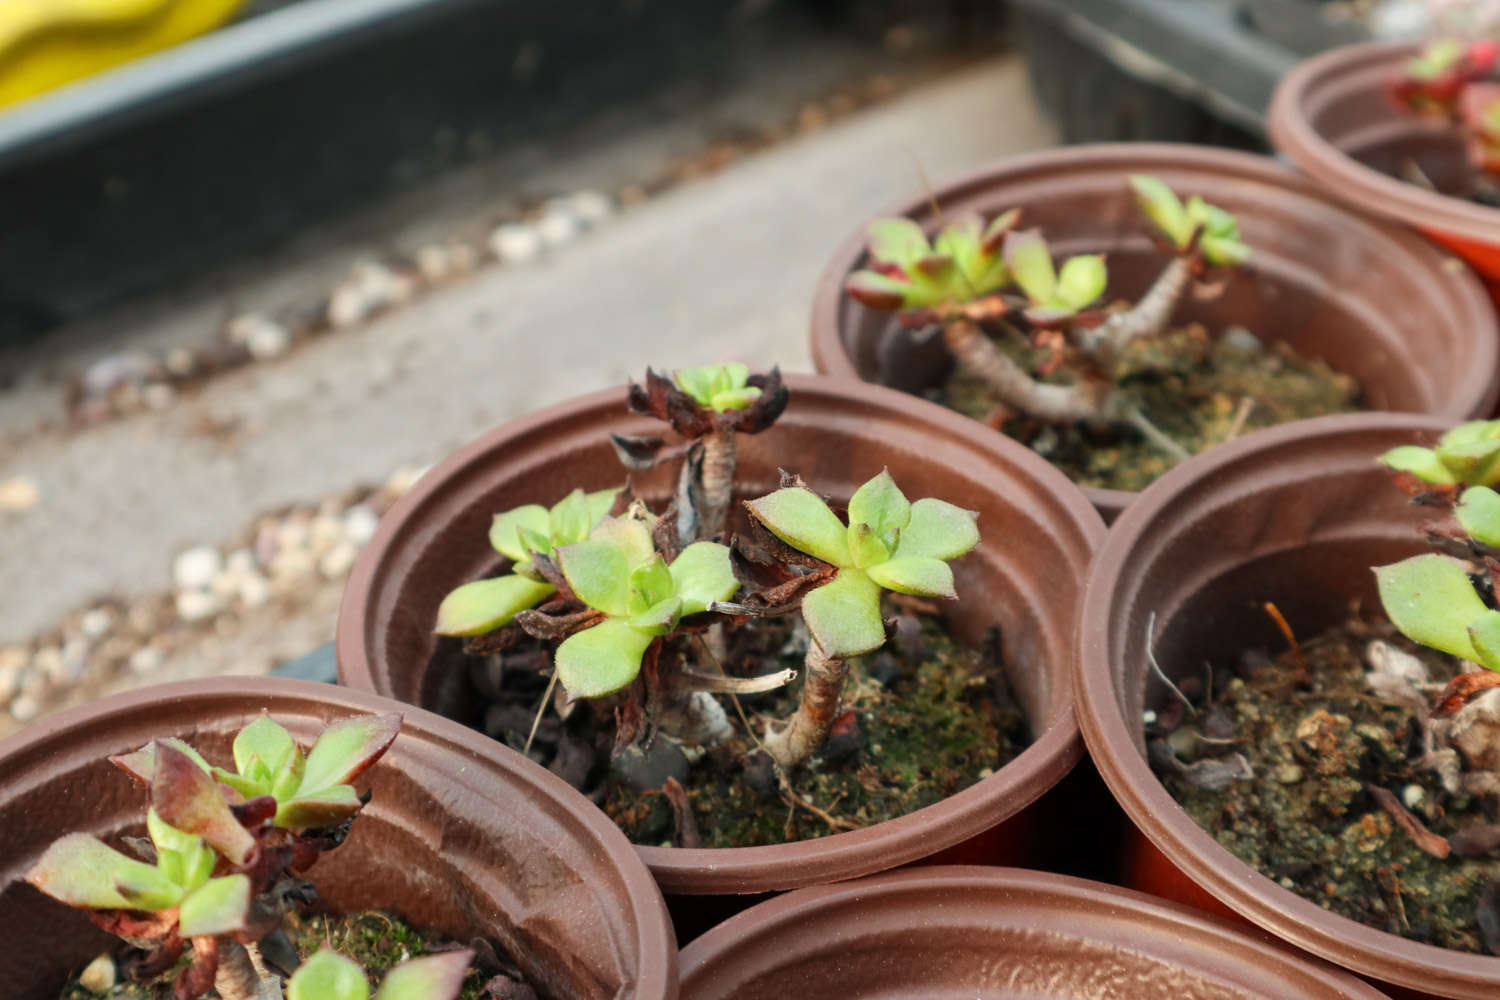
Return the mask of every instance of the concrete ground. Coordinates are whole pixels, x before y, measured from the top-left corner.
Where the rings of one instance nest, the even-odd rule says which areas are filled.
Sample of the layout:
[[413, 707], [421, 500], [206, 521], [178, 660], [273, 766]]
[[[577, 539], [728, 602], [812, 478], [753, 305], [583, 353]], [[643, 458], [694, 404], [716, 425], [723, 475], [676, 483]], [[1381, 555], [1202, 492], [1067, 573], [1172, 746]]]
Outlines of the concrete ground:
[[[647, 364], [677, 366], [730, 357], [793, 371], [811, 370], [805, 332], [813, 288], [833, 248], [879, 209], [934, 180], [991, 159], [1048, 146], [1054, 135], [1033, 108], [1019, 56], [1002, 55], [936, 75], [899, 96], [795, 136], [713, 174], [655, 195], [530, 265], [484, 267], [366, 322], [328, 333], [276, 358], [224, 374], [162, 408], [81, 428], [59, 425], [43, 385], [27, 380], [0, 406], [0, 489], [20, 490], [0, 511], [0, 703], [29, 694], [17, 716], [28, 718], [113, 687], [198, 673], [257, 672], [331, 638], [341, 573], [327, 574], [293, 600], [284, 595], [227, 623], [210, 619], [137, 672], [102, 671], [58, 623], [108, 596], [117, 610], [144, 596], [171, 593], [173, 555], [192, 546], [230, 547], [267, 513], [383, 483], [398, 466], [424, 466], [496, 424], [579, 393], [639, 377]], [[92, 325], [113, 324], [120, 343], [160, 343], [183, 317], [221, 317], [310, 283], [317, 268], [346, 267], [351, 247], [330, 256], [326, 239], [318, 252], [268, 261], [187, 301], [170, 299], [131, 306]], [[573, 185], [618, 189], [609, 167], [635, 170], [657, 144], [648, 128], [619, 141], [613, 162], [586, 148], [548, 167]], [[90, 338], [65, 331], [32, 359], [35, 371], [60, 371]], [[458, 226], [476, 210], [455, 192], [441, 214]], [[48, 643], [84, 660], [60, 667], [36, 660]], [[662, 124], [662, 146], [681, 146], [680, 125]]]

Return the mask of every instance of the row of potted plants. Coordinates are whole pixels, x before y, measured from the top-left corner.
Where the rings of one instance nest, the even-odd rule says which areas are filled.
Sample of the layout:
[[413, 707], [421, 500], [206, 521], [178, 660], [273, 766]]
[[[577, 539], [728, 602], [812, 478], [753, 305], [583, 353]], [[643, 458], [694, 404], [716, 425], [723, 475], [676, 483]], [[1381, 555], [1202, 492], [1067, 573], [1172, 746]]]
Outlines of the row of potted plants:
[[[93, 923], [194, 953], [179, 983], [272, 932], [233, 908], [229, 922], [194, 926], [201, 879], [149, 898], [92, 854], [74, 866], [115, 880], [97, 891], [40, 863], [61, 830], [136, 844], [166, 872], [161, 815], [187, 815], [148, 773], [152, 818], [106, 757], [187, 738], [231, 806], [230, 844], [251, 834], [271, 858], [311, 841], [332, 849], [308, 870], [322, 907], [341, 912], [388, 909], [459, 947], [481, 939], [474, 967], [498, 974], [474, 996], [677, 996], [679, 938], [684, 995], [751, 997], [815, 983], [844, 994], [903, 981], [930, 996], [940, 969], [953, 988], [1088, 995], [1124, 980], [1269, 996], [1379, 996], [1354, 978], [1248, 938], [1202, 913], [1066, 878], [998, 869], [939, 868], [829, 886], [911, 863], [981, 862], [1111, 874], [1116, 827], [1127, 833], [1126, 884], [1255, 923], [1285, 942], [1414, 996], [1493, 996], [1500, 959], [1422, 944], [1330, 912], [1234, 857], [1166, 792], [1161, 772], [1214, 792], [1247, 778], [1239, 733], [1211, 730], [1213, 680], [1246, 651], [1317, 632], [1376, 600], [1370, 568], [1421, 548], [1417, 515], [1374, 458], [1494, 408], [1500, 333], [1480, 285], [1420, 238], [1340, 208], [1288, 169], [1242, 154], [1163, 146], [1079, 148], [1010, 161], [904, 205], [839, 251], [814, 302], [813, 355], [827, 377], [752, 375], [736, 364], [686, 369], [573, 401], [498, 429], [437, 465], [388, 515], [353, 571], [337, 625], [341, 689], [229, 681], [148, 691], [44, 721], [1, 745], [0, 828], [20, 830], [0, 854], [0, 916], [14, 946], [0, 950], [6, 995], [54, 997], [65, 974], [105, 948], [86, 920], [36, 891], [93, 906]], [[295, 781], [245, 785], [251, 740], [236, 737], [264, 711], [309, 748], [320, 725], [412, 705], [368, 781], [368, 808], [295, 822], [282, 809]], [[221, 848], [216, 825], [182, 818], [218, 880], [250, 877], [257, 905], [302, 903], [300, 864]], [[1347, 414], [1240, 434], [1296, 410], [1258, 394], [1288, 371], [1292, 395], [1429, 415]], [[1204, 367], [1237, 373], [1206, 389], [1196, 422], [1163, 417], [1156, 404]], [[1144, 491], [1077, 487], [1039, 451], [1100, 482], [1158, 481]], [[1100, 459], [1134, 441], [1146, 446], [1131, 481]], [[1086, 741], [1107, 793], [1079, 767]], [[1177, 752], [1188, 735], [1215, 752]], [[729, 917], [769, 894], [803, 890]]]

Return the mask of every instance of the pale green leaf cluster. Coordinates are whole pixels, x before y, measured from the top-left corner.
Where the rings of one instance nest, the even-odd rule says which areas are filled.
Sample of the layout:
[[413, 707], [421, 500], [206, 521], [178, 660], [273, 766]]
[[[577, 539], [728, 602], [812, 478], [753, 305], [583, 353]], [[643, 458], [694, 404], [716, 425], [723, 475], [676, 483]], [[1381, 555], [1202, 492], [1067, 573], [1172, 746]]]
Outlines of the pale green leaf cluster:
[[[459, 950], [410, 959], [390, 970], [372, 1000], [449, 1000], [458, 995], [473, 955], [469, 950]], [[355, 961], [324, 947], [300, 966], [287, 982], [287, 1000], [371, 1000], [370, 988], [363, 971]]]
[[931, 244], [921, 226], [907, 218], [878, 219], [870, 225], [869, 254], [874, 261], [885, 266], [884, 270], [861, 270], [852, 275], [846, 287], [853, 296], [871, 307], [890, 310], [920, 308], [973, 300], [1004, 287], [1010, 279], [1000, 248], [1006, 233], [1012, 228], [1020, 213], [1011, 210], [986, 223], [977, 215], [964, 215], [945, 226]]
[[1208, 262], [1217, 266], [1237, 266], [1249, 259], [1250, 251], [1241, 240], [1238, 221], [1235, 216], [1195, 195], [1190, 197], [1185, 205], [1165, 183], [1150, 175], [1139, 174], [1129, 177], [1140, 207], [1170, 242], [1180, 250], [1186, 250], [1197, 232], [1199, 250]]
[[674, 631], [682, 617], [703, 612], [714, 602], [728, 600], [738, 589], [727, 547], [713, 542], [696, 542], [686, 547], [669, 566], [656, 551], [651, 534], [651, 518], [642, 511], [631, 511], [625, 517], [603, 519], [586, 540], [557, 549], [557, 561], [571, 589], [581, 602], [604, 615], [603, 620], [566, 638], [557, 649], [555, 662], [559, 680], [572, 697], [593, 698], [615, 693], [632, 683], [639, 673], [645, 653], [655, 639]]
[[1015, 283], [1026, 296], [1030, 304], [1025, 313], [1030, 322], [1040, 326], [1052, 325], [1072, 317], [1099, 299], [1107, 287], [1108, 276], [1103, 257], [1098, 255], [1080, 255], [1068, 259], [1059, 271], [1055, 269], [1049, 246], [1037, 230], [1008, 233], [1004, 247], [1004, 257]]
[[1428, 553], [1375, 569], [1382, 604], [1394, 627], [1417, 642], [1500, 671], [1500, 612], [1487, 607], [1475, 588], [1463, 563], [1448, 556]]
[[1434, 81], [1456, 69], [1465, 56], [1465, 47], [1463, 42], [1453, 38], [1440, 38], [1430, 42], [1414, 57], [1403, 66], [1405, 75], [1414, 80], [1426, 82]]
[[147, 814], [147, 830], [158, 856], [154, 865], [126, 856], [89, 834], [71, 833], [52, 843], [26, 877], [38, 889], [68, 905], [88, 909], [124, 909], [158, 912], [177, 907], [179, 931], [185, 937], [231, 933], [245, 928], [250, 902], [250, 880], [240, 873], [214, 879], [212, 875], [218, 856], [201, 838], [168, 825], [152, 807]]
[[1412, 445], [1397, 446], [1379, 457], [1380, 461], [1394, 470], [1407, 472], [1426, 482], [1436, 485], [1464, 484], [1490, 486], [1500, 485], [1500, 420], [1481, 420], [1464, 423], [1446, 432], [1433, 449]]
[[701, 406], [720, 412], [747, 408], [761, 396], [761, 388], [746, 385], [750, 370], [743, 363], [729, 363], [680, 369], [673, 374], [679, 388]]
[[613, 505], [618, 488], [588, 493], [578, 488], [550, 509], [534, 503], [495, 515], [489, 535], [492, 548], [513, 561], [512, 572], [505, 576], [465, 583], [448, 594], [439, 606], [434, 632], [441, 635], [470, 636], [485, 634], [510, 623], [519, 612], [533, 607], [553, 594], [556, 589], [536, 574], [533, 554], [550, 555], [559, 547], [585, 539]]
[[976, 514], [932, 497], [909, 502], [885, 469], [856, 490], [848, 506], [849, 523], [845, 525], [820, 497], [801, 486], [787, 487], [747, 504], [754, 517], [785, 543], [838, 568], [832, 579], [803, 597], [801, 613], [819, 647], [830, 657], [848, 657], [870, 652], [885, 642], [885, 630], [879, 607], [882, 589], [906, 594], [955, 599], [953, 571], [947, 562], [969, 552], [979, 542]]

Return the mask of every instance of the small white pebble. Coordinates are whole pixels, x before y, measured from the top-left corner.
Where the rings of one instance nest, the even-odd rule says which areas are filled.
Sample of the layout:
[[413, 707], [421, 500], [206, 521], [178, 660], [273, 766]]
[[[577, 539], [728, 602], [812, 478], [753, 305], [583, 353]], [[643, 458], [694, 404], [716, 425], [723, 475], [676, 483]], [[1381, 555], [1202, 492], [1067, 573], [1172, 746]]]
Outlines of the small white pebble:
[[14, 476], [0, 482], [0, 512], [20, 513], [33, 507], [40, 501], [40, 492], [35, 480], [26, 476]]
[[269, 582], [257, 572], [243, 576], [239, 581], [238, 596], [246, 608], [259, 608], [269, 601], [271, 594]]
[[1153, 710], [1145, 710], [1142, 714], [1142, 722], [1146, 725], [1153, 725], [1157, 720], [1157, 713]]
[[368, 542], [378, 528], [378, 518], [372, 510], [362, 504], [352, 507], [344, 513], [342, 522], [345, 539], [355, 546], [362, 546]]
[[614, 214], [614, 205], [608, 195], [596, 190], [586, 190], [575, 193], [567, 199], [569, 207], [576, 216], [589, 226], [596, 226]]
[[536, 224], [536, 231], [545, 245], [554, 248], [570, 242], [578, 236], [582, 229], [579, 218], [569, 210], [551, 210], [544, 213]]
[[251, 356], [257, 360], [266, 360], [280, 356], [287, 350], [291, 343], [291, 334], [286, 328], [276, 324], [269, 324], [252, 332], [245, 345]]
[[115, 621], [115, 614], [113, 610], [107, 607], [96, 607], [86, 612], [80, 619], [80, 630], [85, 637], [91, 640], [98, 639], [107, 633]]
[[10, 704], [10, 714], [16, 721], [25, 723], [36, 717], [40, 710], [40, 704], [36, 697], [26, 692], [15, 698]]
[[413, 487], [428, 470], [430, 466], [415, 467], [411, 466], [401, 466], [390, 475], [385, 484], [384, 489], [391, 494], [397, 496], [403, 495]]
[[141, 393], [141, 398], [147, 408], [157, 411], [166, 409], [175, 401], [176, 391], [171, 385], [159, 382], [153, 382], [144, 387]]
[[159, 651], [150, 645], [134, 651], [129, 658], [128, 665], [134, 673], [145, 674], [153, 672], [161, 666], [162, 657]]
[[1425, 792], [1421, 785], [1413, 783], [1405, 786], [1402, 790], [1402, 800], [1405, 806], [1409, 809], [1416, 809], [1423, 801], [1425, 797]]
[[7, 703], [19, 688], [20, 669], [12, 666], [0, 665], [0, 704]]
[[165, 356], [164, 365], [167, 371], [173, 375], [183, 377], [192, 374], [198, 364], [194, 353], [189, 349], [182, 347], [177, 347], [170, 350]]
[[255, 554], [248, 548], [243, 547], [231, 551], [225, 559], [225, 571], [237, 579], [241, 578], [250, 573], [256, 572], [257, 566]]
[[110, 954], [103, 953], [90, 962], [79, 976], [79, 985], [93, 993], [101, 995], [107, 994], [116, 985], [116, 966]]
[[276, 529], [276, 538], [278, 554], [283, 550], [304, 548], [308, 544], [309, 534], [309, 521], [305, 517], [291, 516], [279, 524]]
[[61, 650], [57, 646], [48, 645], [38, 649], [32, 659], [32, 670], [41, 674], [45, 679], [53, 684], [61, 683], [64, 679], [64, 661]]
[[300, 548], [289, 548], [278, 552], [270, 566], [272, 575], [278, 582], [282, 583], [313, 575], [316, 571], [316, 561], [310, 552]]
[[173, 579], [178, 589], [200, 589], [210, 587], [222, 567], [222, 559], [218, 550], [211, 546], [202, 545], [189, 548], [179, 553], [173, 562]]
[[181, 591], [176, 595], [175, 606], [178, 617], [184, 622], [195, 623], [211, 617], [221, 609], [220, 597], [208, 590], [190, 589]]
[[423, 279], [430, 283], [440, 283], [452, 276], [454, 270], [449, 250], [445, 247], [437, 245], [425, 245], [418, 249], [415, 255], [416, 266]]
[[342, 577], [350, 571], [357, 556], [357, 549], [353, 545], [346, 542], [337, 546], [325, 554], [319, 562], [319, 571], [326, 579], [337, 579]]
[[327, 552], [343, 541], [344, 533], [342, 522], [334, 518], [326, 515], [320, 515], [311, 522], [308, 531], [308, 538], [312, 551], [319, 556]]
[[473, 270], [478, 262], [476, 251], [465, 243], [455, 243], [449, 249], [449, 266], [453, 273], [462, 274]]
[[543, 246], [542, 238], [536, 230], [529, 225], [511, 223], [500, 225], [493, 230], [489, 238], [490, 248], [501, 263], [509, 265], [524, 264], [535, 260], [540, 256]]

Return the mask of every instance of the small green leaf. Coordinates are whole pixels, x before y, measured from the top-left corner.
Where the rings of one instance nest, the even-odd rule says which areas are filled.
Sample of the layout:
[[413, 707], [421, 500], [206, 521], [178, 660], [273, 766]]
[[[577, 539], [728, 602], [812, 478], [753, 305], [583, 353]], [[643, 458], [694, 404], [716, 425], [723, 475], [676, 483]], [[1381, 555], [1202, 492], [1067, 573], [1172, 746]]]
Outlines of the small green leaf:
[[1453, 445], [1441, 444], [1437, 450], [1439, 458], [1458, 481], [1478, 485], [1488, 485], [1494, 483], [1500, 470], [1500, 438], [1481, 438]]
[[187, 756], [207, 774], [213, 770], [207, 761], [192, 747], [183, 740], [176, 738], [167, 738], [150, 743], [130, 753], [108, 757], [109, 761], [143, 784], [150, 785], [155, 772], [157, 744], [162, 744], [172, 747]]
[[[147, 832], [159, 856], [168, 853], [189, 853], [202, 844], [201, 837], [180, 830], [167, 823], [153, 807], [148, 807], [147, 818]], [[179, 878], [177, 883], [182, 884]]]
[[994, 254], [1001, 248], [1004, 236], [1013, 228], [1019, 219], [1020, 209], [1010, 209], [994, 218], [984, 230], [981, 239], [982, 248], [988, 253]]
[[1409, 472], [1424, 481], [1436, 485], [1447, 485], [1455, 482], [1452, 473], [1442, 463], [1434, 450], [1414, 445], [1402, 445], [1394, 448], [1381, 455], [1378, 460], [1393, 470]]
[[675, 627], [681, 615], [683, 603], [681, 597], [671, 596], [632, 616], [627, 621], [631, 627], [653, 635], [664, 635]]
[[644, 654], [655, 637], [634, 627], [619, 618], [612, 618], [571, 635], [559, 645], [555, 655], [555, 664], [558, 678], [572, 698], [596, 698], [615, 693], [632, 683], [640, 671]]
[[581, 489], [575, 488], [562, 500], [552, 507], [549, 513], [549, 527], [550, 539], [554, 548], [586, 538], [593, 526], [591, 519], [586, 496]]
[[656, 553], [650, 526], [655, 521], [654, 517], [645, 518], [627, 515], [623, 517], [614, 518], [606, 517], [591, 532], [589, 540], [606, 542], [621, 550], [625, 556], [629, 567], [633, 568], [655, 557]]
[[1414, 641], [1474, 661], [1478, 655], [1470, 640], [1468, 626], [1479, 619], [1487, 609], [1476, 593], [1462, 565], [1448, 556], [1425, 554], [1375, 569], [1379, 594], [1386, 613], [1395, 627]]
[[1486, 610], [1482, 616], [1468, 626], [1469, 637], [1478, 657], [1477, 661], [1492, 670], [1500, 671], [1500, 611]]
[[912, 289], [910, 282], [869, 270], [859, 270], [846, 280], [845, 289], [850, 296], [867, 307], [883, 311], [894, 311], [917, 305], [908, 299]]
[[175, 905], [181, 899], [181, 889], [155, 867], [124, 855], [88, 834], [74, 833], [65, 835], [51, 844], [25, 879], [42, 892], [71, 906], [96, 909], [137, 908], [155, 911]]
[[899, 531], [905, 528], [910, 518], [911, 505], [890, 475], [888, 469], [883, 469], [881, 473], [861, 485], [851, 497], [848, 507], [850, 524], [866, 523], [887, 548], [894, 546]]
[[347, 784], [378, 760], [395, 740], [402, 724], [402, 715], [397, 712], [377, 715], [362, 715], [338, 720], [324, 729], [308, 754], [297, 793], [298, 797], [321, 793], [335, 786]]
[[908, 218], [884, 218], [875, 220], [869, 225], [869, 252], [871, 257], [877, 261], [894, 263], [904, 268], [931, 251], [926, 234], [918, 224]]
[[405, 961], [388, 972], [374, 1000], [452, 1000], [461, 989], [474, 953], [468, 949], [435, 954]]
[[1179, 249], [1185, 249], [1192, 235], [1192, 226], [1187, 217], [1186, 210], [1174, 192], [1163, 182], [1151, 175], [1137, 174], [1130, 177], [1129, 181], [1137, 196], [1141, 209]]
[[977, 514], [942, 500], [924, 497], [913, 504], [910, 521], [901, 534], [893, 558], [928, 557], [945, 560], [955, 559], [972, 550], [978, 543]]
[[257, 778], [245, 776], [229, 770], [215, 766], [210, 773], [215, 781], [232, 789], [244, 799], [249, 799], [271, 791], [265, 782]]
[[632, 612], [638, 613], [672, 597], [677, 593], [673, 576], [662, 558], [658, 555], [652, 560], [637, 567], [630, 574], [631, 601], [630, 606]]
[[355, 962], [325, 947], [302, 964], [287, 982], [287, 1000], [369, 1000], [369, 987], [363, 972]]
[[711, 408], [718, 412], [746, 409], [760, 398], [762, 390], [757, 387], [743, 387], [741, 388], [715, 393], [710, 402]]
[[804, 487], [786, 487], [757, 500], [747, 502], [747, 506], [755, 517], [778, 538], [800, 551], [837, 566], [851, 566], [851, 555], [848, 549], [845, 526], [822, 499]]
[[863, 571], [843, 569], [829, 582], [806, 594], [802, 602], [802, 613], [810, 631], [820, 647], [828, 656], [843, 658], [867, 653], [884, 645], [886, 634], [880, 611], [880, 589]]
[[1058, 277], [1057, 297], [1069, 309], [1080, 310], [1095, 302], [1104, 293], [1107, 283], [1107, 272], [1103, 257], [1098, 255], [1083, 255], [1073, 257], [1065, 262]]
[[590, 530], [597, 526], [609, 513], [623, 487], [615, 487], [586, 494], [586, 500], [589, 512]]
[[1057, 278], [1048, 245], [1037, 230], [1008, 233], [1005, 239], [1004, 258], [1013, 279], [1033, 303], [1047, 303], [1052, 300], [1057, 287]]
[[463, 584], [448, 594], [439, 606], [433, 631], [438, 635], [469, 636], [485, 634], [510, 623], [516, 614], [534, 606], [556, 591], [550, 584], [519, 575], [509, 575]]
[[225, 877], [212, 879], [185, 897], [180, 904], [179, 921], [179, 933], [184, 937], [209, 936], [243, 931], [247, 925], [251, 895], [250, 879], [244, 874], [234, 874]]
[[909, 557], [889, 560], [866, 570], [871, 579], [883, 588], [905, 594], [953, 599], [957, 598], [952, 570], [944, 560], [930, 557]]
[[611, 541], [595, 538], [558, 549], [557, 557], [560, 567], [575, 595], [590, 607], [615, 617], [630, 614], [630, 604], [632, 563], [625, 550]]
[[680, 553], [669, 569], [676, 593], [682, 600], [682, 615], [691, 615], [705, 611], [710, 603], [729, 600], [740, 587], [733, 573], [729, 549], [723, 545], [707, 541], [692, 543]]
[[305, 766], [305, 756], [300, 746], [294, 746], [293, 754], [281, 771], [274, 775], [269, 793], [280, 802], [294, 796], [300, 786]]
[[323, 789], [298, 794], [287, 800], [279, 802], [274, 822], [278, 828], [289, 830], [321, 829], [336, 826], [358, 813], [362, 806], [358, 793], [349, 784], [337, 784]]
[[[749, 374], [747, 365], [736, 362], [682, 369], [674, 373], [678, 386], [699, 404], [719, 411], [742, 408], [759, 395], [758, 390], [746, 398], [743, 394], [747, 392], [745, 384]], [[746, 399], [737, 406], [723, 406], [715, 404], [715, 400], [721, 397], [727, 402], [737, 399]]]
[[290, 733], [266, 714], [263, 714], [239, 731], [233, 743], [233, 755], [236, 768], [242, 775], [247, 774], [252, 758], [258, 758], [271, 773], [278, 773], [291, 756], [296, 745]]
[[857, 568], [864, 569], [886, 561], [890, 556], [889, 550], [868, 524], [854, 523], [847, 528], [847, 538], [853, 564]]
[[1500, 546], [1500, 494], [1487, 486], [1474, 486], [1464, 491], [1454, 512], [1459, 523], [1470, 536], [1486, 545]]
[[1460, 424], [1450, 429], [1441, 436], [1439, 443], [1439, 450], [1453, 448], [1487, 439], [1500, 437], [1500, 420], [1475, 420]]
[[1212, 236], [1207, 236], [1200, 239], [1200, 247], [1205, 258], [1215, 266], [1229, 267], [1240, 266], [1250, 259], [1251, 251], [1247, 246], [1239, 241]]
[[512, 560], [519, 562], [529, 557], [530, 548], [520, 538], [519, 531], [522, 527], [535, 535], [546, 536], [550, 530], [550, 517], [546, 508], [535, 504], [530, 504], [496, 515], [492, 523], [489, 536], [492, 547]]

